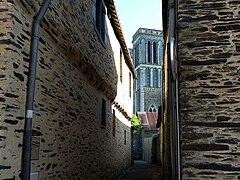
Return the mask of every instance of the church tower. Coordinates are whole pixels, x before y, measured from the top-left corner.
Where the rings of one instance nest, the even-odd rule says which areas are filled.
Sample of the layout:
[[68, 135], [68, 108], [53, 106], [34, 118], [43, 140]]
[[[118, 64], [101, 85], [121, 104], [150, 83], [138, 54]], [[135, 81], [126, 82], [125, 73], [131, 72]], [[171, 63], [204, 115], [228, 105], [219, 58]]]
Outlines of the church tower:
[[139, 28], [133, 36], [133, 42], [132, 40], [133, 46], [132, 53], [134, 66], [137, 76], [137, 80], [135, 80], [134, 85], [134, 113], [139, 112], [157, 112], [159, 107], [161, 103], [162, 85], [162, 75], [163, 53], [163, 35], [161, 30], [148, 29], [144, 28]]

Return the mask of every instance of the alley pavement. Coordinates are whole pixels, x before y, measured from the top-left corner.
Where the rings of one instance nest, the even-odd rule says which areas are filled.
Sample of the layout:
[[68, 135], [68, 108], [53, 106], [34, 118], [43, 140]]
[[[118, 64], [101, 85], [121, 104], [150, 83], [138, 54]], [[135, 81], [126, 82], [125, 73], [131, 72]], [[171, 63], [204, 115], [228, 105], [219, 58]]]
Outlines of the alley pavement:
[[160, 180], [160, 166], [148, 163], [144, 161], [134, 161], [134, 166], [130, 167], [122, 176], [120, 176], [118, 180]]

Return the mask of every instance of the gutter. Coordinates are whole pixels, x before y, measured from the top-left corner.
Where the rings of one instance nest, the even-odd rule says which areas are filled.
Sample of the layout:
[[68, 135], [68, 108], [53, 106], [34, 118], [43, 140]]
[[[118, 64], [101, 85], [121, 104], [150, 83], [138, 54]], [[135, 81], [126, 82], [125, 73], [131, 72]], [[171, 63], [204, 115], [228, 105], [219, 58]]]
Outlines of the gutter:
[[34, 19], [32, 29], [32, 37], [31, 41], [30, 58], [29, 72], [27, 88], [26, 110], [25, 111], [25, 125], [24, 129], [23, 148], [23, 161], [22, 159], [23, 167], [23, 180], [30, 180], [31, 166], [31, 158], [32, 136], [32, 122], [33, 112], [34, 100], [35, 90], [36, 74], [37, 64], [38, 46], [39, 40], [40, 24], [46, 12], [50, 5], [51, 1], [52, 0], [44, 0], [42, 5], [39, 11]]

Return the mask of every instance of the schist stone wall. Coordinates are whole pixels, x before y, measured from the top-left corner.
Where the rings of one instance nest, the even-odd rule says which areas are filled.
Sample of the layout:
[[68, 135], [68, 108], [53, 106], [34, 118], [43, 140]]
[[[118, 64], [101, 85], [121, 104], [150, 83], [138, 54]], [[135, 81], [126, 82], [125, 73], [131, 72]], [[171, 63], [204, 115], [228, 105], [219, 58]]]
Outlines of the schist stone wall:
[[145, 101], [144, 102], [144, 112], [148, 112], [152, 104], [156, 109], [157, 112], [158, 110], [159, 102], [161, 102], [161, 88], [143, 88]]
[[[131, 156], [130, 128], [119, 121], [116, 122], [116, 136], [112, 132], [113, 126], [112, 119], [111, 100], [115, 99], [117, 88], [117, 77], [112, 50], [109, 43], [104, 46], [96, 33], [92, 13], [92, 0], [78, 1], [65, 1], [53, 0], [41, 26], [40, 39], [38, 55], [38, 64], [36, 85], [35, 106], [33, 120], [34, 151], [32, 172], [39, 172], [39, 179], [115, 179], [131, 162]], [[42, 1], [12, 0], [2, 0], [0, 4], [0, 100], [1, 107], [0, 114], [0, 179], [21, 179], [21, 166], [22, 146], [25, 112], [26, 90], [29, 60], [31, 26], [33, 18], [38, 10]], [[106, 100], [107, 109], [106, 114], [107, 120], [106, 127], [101, 127], [101, 112], [102, 98]], [[126, 143], [124, 139], [125, 133], [127, 138]]]
[[178, 52], [180, 68], [180, 100], [181, 140], [182, 179], [240, 179], [240, 88], [240, 17], [240, 0], [227, 0], [211, 1], [201, 0], [197, 1], [187, 0], [178, 0]]

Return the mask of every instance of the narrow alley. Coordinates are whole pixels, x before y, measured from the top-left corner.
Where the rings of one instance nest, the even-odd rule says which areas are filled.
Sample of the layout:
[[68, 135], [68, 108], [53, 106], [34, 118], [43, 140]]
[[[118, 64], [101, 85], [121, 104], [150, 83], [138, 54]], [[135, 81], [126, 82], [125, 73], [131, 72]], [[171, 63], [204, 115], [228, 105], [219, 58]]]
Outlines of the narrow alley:
[[118, 180], [159, 180], [160, 178], [160, 169], [159, 165], [151, 164], [147, 162], [138, 160], [135, 160], [134, 162], [134, 166], [130, 167]]
[[0, 0], [0, 176], [0, 180], [161, 180], [204, 180], [215, 179], [240, 180], [240, 36], [240, 0], [153, 0], [147, 1], [129, 0], [68, 0]]

